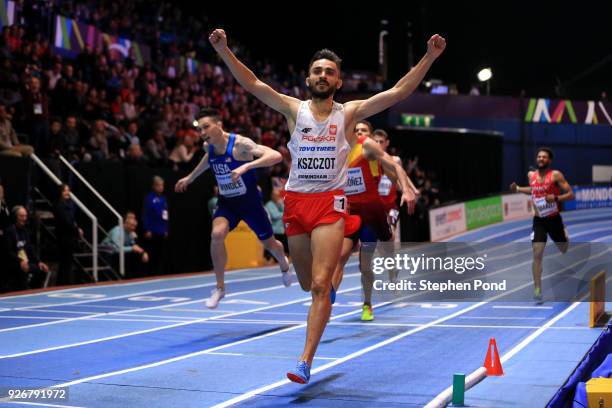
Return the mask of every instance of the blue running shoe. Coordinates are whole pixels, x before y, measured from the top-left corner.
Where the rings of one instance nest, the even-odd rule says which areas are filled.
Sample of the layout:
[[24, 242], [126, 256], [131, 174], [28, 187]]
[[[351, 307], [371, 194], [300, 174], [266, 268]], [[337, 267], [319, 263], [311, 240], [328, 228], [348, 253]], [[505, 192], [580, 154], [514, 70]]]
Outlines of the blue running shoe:
[[295, 369], [287, 373], [287, 378], [296, 383], [303, 384], [308, 384], [310, 377], [310, 367], [306, 361], [299, 361]]
[[331, 286], [330, 295], [331, 304], [333, 305], [335, 303], [336, 297], [336, 291], [332, 284]]

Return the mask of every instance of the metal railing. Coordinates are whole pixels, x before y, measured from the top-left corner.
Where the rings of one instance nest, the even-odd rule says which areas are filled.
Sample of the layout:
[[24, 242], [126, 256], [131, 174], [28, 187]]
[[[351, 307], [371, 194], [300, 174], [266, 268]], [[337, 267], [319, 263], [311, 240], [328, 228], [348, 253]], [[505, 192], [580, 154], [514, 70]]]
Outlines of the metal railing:
[[[70, 195], [71, 199], [92, 222], [92, 250], [93, 258], [92, 263], [94, 280], [98, 282], [98, 222], [97, 217], [74, 195], [71, 191]], [[30, 156], [34, 162], [54, 183], [60, 186], [62, 182], [41, 160], [36, 154], [32, 153]]]
[[[125, 240], [123, 224], [123, 218], [120, 213], [115, 210], [112, 206], [71, 164], [64, 156], [60, 155], [59, 158], [74, 175], [78, 177], [98, 199], [117, 217], [119, 230], [119, 268], [119, 272], [122, 277], [125, 277], [125, 255], [124, 244]], [[94, 245], [96, 248], [96, 256], [97, 254], [97, 240]]]

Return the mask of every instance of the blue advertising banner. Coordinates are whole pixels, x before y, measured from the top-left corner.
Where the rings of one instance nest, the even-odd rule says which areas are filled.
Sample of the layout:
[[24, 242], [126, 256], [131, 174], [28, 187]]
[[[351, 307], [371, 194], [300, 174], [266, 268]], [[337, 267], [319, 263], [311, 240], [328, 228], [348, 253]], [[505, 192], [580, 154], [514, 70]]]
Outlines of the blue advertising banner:
[[564, 210], [572, 210], [594, 208], [612, 207], [612, 185], [606, 185], [604, 186], [573, 186], [573, 190], [575, 195], [575, 200], [564, 202]]

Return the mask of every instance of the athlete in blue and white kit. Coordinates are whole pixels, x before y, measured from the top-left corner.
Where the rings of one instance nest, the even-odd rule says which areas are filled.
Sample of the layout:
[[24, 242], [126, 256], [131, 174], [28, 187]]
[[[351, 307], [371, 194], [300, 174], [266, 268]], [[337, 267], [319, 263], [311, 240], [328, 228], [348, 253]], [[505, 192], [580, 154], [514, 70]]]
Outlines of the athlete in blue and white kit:
[[214, 309], [225, 295], [224, 276], [224, 269], [227, 262], [227, 254], [224, 241], [228, 233], [242, 220], [253, 230], [263, 245], [278, 260], [282, 275], [283, 282], [286, 287], [291, 286], [291, 274], [287, 258], [285, 257], [282, 243], [274, 238], [271, 224], [263, 203], [256, 181], [255, 168], [272, 166], [282, 160], [281, 154], [265, 146], [257, 144], [250, 139], [233, 133], [228, 133], [223, 130], [218, 110], [204, 109], [198, 113], [194, 125], [202, 138], [209, 146], [208, 151], [193, 171], [187, 176], [178, 181], [175, 188], [176, 192], [184, 192], [190, 183], [210, 167], [216, 176], [219, 192], [219, 197], [213, 219], [211, 239], [211, 253], [217, 285], [206, 302], [207, 307]]

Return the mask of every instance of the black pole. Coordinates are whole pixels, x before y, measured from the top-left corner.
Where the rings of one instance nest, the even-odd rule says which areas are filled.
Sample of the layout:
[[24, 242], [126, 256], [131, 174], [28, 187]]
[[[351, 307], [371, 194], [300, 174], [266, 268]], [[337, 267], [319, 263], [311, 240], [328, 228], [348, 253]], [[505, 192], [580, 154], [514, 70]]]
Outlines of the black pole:
[[523, 173], [526, 168], [526, 164], [525, 160], [526, 154], [526, 135], [525, 112], [526, 114], [525, 105], [525, 98], [524, 91], [521, 91], [519, 98], [519, 110], [520, 132], [520, 153], [521, 151], [520, 160], [520, 168]]

